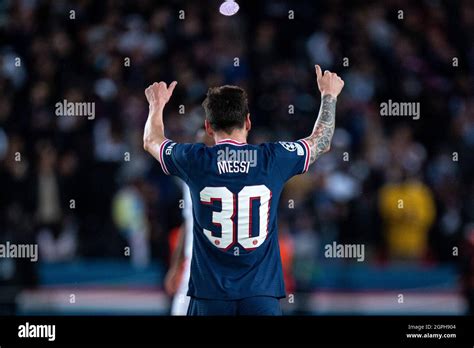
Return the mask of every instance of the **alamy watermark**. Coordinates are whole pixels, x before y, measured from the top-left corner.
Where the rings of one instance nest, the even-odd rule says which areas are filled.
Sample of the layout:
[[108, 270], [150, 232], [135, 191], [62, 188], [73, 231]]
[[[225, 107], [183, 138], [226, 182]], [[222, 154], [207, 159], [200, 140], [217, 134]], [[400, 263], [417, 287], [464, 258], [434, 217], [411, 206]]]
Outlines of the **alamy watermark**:
[[61, 102], [57, 102], [55, 105], [55, 114], [58, 116], [74, 116], [87, 117], [88, 120], [91, 120], [95, 119], [95, 102], [70, 102], [65, 99]]
[[18, 338], [45, 338], [49, 341], [55, 341], [56, 333], [56, 325], [52, 324], [45, 324], [41, 325], [35, 324], [31, 324], [27, 321], [26, 323], [18, 326]]
[[380, 116], [401, 116], [412, 117], [413, 120], [418, 120], [420, 117], [420, 102], [395, 102], [390, 99], [386, 102], [382, 102], [380, 105]]
[[355, 259], [359, 262], [363, 262], [365, 259], [365, 244], [339, 244], [334, 242], [331, 244], [326, 244], [324, 250], [325, 248], [324, 256], [327, 258], [351, 258]]
[[30, 261], [35, 262], [38, 260], [38, 244], [17, 244], [11, 243], [8, 241], [2, 245], [0, 242], [0, 258], [23, 258], [30, 259]]
[[217, 151], [217, 162], [219, 174], [228, 173], [248, 173], [251, 166], [252, 167], [257, 167], [257, 150], [245, 149], [238, 150], [236, 149], [231, 149], [228, 147], [226, 147]]

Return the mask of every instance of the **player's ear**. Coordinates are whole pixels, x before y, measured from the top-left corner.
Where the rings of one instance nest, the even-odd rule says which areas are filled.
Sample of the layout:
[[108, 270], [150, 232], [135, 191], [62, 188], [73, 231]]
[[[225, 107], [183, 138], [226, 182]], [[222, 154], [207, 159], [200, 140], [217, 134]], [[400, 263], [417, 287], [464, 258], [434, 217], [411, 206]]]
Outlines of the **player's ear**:
[[210, 124], [206, 118], [205, 120], [205, 130], [207, 134], [211, 137], [213, 137], [214, 133], [211, 126], [210, 125]]
[[245, 127], [246, 131], [250, 131], [251, 128], [251, 124], [250, 115], [248, 112], [245, 122]]

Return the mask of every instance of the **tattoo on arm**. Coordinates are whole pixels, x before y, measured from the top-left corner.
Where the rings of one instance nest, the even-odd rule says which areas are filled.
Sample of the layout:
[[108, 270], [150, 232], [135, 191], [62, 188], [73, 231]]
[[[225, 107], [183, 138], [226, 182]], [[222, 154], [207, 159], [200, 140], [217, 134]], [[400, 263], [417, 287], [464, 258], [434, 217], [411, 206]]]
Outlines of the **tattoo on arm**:
[[312, 134], [308, 137], [304, 139], [310, 147], [311, 154], [310, 159], [310, 163], [312, 163], [324, 153], [329, 151], [332, 138], [334, 133], [335, 125], [336, 98], [331, 95], [323, 95], [318, 117], [314, 126]]

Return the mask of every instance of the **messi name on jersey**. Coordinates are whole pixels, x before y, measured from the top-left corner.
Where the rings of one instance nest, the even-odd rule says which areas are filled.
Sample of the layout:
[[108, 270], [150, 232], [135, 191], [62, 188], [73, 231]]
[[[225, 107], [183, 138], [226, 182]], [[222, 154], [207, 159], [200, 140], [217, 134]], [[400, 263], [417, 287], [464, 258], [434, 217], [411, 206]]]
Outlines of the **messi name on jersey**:
[[219, 174], [232, 173], [248, 173], [251, 166], [252, 167], [256, 167], [257, 163], [257, 151], [252, 149], [233, 149], [226, 147], [217, 151], [217, 163]]

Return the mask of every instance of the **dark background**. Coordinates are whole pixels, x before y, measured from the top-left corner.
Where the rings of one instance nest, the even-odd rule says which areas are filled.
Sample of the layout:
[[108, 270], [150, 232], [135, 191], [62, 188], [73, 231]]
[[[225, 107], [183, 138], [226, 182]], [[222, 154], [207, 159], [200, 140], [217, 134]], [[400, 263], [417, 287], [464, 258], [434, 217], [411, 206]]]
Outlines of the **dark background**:
[[[2, 1], [0, 12], [0, 242], [39, 243], [40, 262], [0, 259], [1, 308], [7, 313], [124, 313], [142, 313], [150, 303], [161, 303], [152, 313], [166, 313], [167, 301], [161, 289], [175, 229], [182, 223], [180, 182], [163, 174], [158, 163], [142, 149], [143, 129], [148, 110], [143, 90], [154, 81], [180, 82], [165, 112], [166, 136], [176, 141], [193, 141], [203, 122], [202, 102], [208, 87], [233, 83], [247, 89], [253, 126], [249, 142], [294, 140], [310, 134], [320, 102], [313, 67], [316, 63], [342, 76], [346, 84], [337, 106], [336, 130], [331, 151], [310, 168], [309, 172], [290, 181], [282, 198], [279, 221], [289, 291], [302, 300], [288, 304], [288, 313], [465, 313], [468, 307], [463, 297], [473, 293], [474, 197], [474, 2], [470, 1], [239, 1], [241, 9], [233, 18], [219, 14], [220, 1], [24, 1]], [[365, 261], [325, 259], [324, 246], [333, 242], [364, 244], [366, 253]], [[421, 118], [380, 116], [380, 102], [420, 102]], [[95, 118], [55, 115], [55, 104], [64, 100], [95, 103]], [[68, 307], [69, 295], [81, 292], [93, 304]], [[396, 302], [399, 294], [410, 294], [405, 305]], [[356, 296], [363, 304], [358, 306], [348, 300]], [[47, 301], [41, 294], [52, 294]]]

